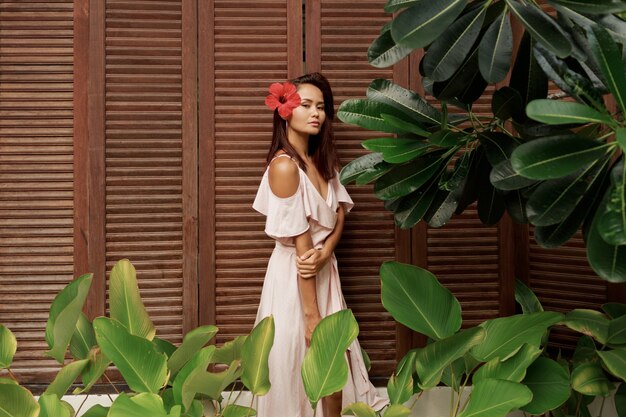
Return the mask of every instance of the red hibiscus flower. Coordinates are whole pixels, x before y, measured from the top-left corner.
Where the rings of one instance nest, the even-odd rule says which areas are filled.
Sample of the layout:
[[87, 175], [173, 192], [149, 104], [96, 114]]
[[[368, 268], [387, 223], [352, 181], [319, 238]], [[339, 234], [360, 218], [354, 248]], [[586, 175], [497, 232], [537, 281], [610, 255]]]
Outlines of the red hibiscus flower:
[[289, 82], [282, 83], [272, 83], [269, 88], [270, 93], [265, 100], [265, 104], [273, 111], [277, 109], [280, 116], [284, 119], [288, 118], [292, 113], [293, 110], [300, 105], [301, 99], [299, 95], [296, 91], [295, 85]]

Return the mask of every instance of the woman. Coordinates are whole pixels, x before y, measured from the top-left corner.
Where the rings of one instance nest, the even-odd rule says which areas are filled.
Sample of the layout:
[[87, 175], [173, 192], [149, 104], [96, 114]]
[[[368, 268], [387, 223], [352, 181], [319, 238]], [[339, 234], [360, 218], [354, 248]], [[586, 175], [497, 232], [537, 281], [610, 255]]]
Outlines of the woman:
[[[265, 103], [274, 111], [273, 138], [268, 155], [268, 164], [253, 205], [254, 209], [267, 216], [265, 233], [277, 241], [269, 262], [255, 324], [273, 314], [275, 325], [275, 340], [269, 359], [271, 390], [267, 395], [258, 398], [258, 417], [311, 417], [313, 412], [304, 390], [301, 377], [301, 365], [315, 327], [323, 317], [346, 308], [341, 289], [334, 250], [341, 236], [344, 224], [344, 216], [353, 206], [352, 200], [337, 178], [338, 160], [335, 149], [332, 123], [334, 112], [332, 91], [326, 78], [318, 73], [312, 73], [283, 84], [273, 83]], [[355, 340], [346, 353], [350, 369], [348, 382], [342, 391], [324, 399], [316, 416], [339, 417], [342, 407], [354, 402], [363, 401], [378, 410], [388, 403], [385, 399], [378, 397], [374, 386], [370, 383], [361, 353], [359, 343]]]

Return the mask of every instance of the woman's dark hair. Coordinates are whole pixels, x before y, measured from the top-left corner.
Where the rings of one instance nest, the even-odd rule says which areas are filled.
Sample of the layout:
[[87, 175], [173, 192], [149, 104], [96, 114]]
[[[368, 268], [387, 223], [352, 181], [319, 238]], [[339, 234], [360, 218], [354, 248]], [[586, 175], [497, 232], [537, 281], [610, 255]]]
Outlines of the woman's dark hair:
[[[327, 181], [335, 177], [335, 170], [339, 168], [339, 161], [334, 144], [334, 134], [332, 123], [334, 116], [334, 106], [332, 90], [328, 81], [322, 74], [315, 72], [303, 75], [290, 81], [297, 87], [302, 84], [310, 84], [315, 86], [320, 89], [323, 95], [326, 119], [322, 125], [320, 131], [317, 135], [310, 135], [308, 145], [308, 155], [312, 156], [312, 159], [320, 175]], [[271, 162], [277, 151], [282, 149], [290, 156], [295, 159], [300, 167], [306, 172], [306, 164], [287, 140], [286, 124], [285, 120], [280, 117], [278, 110], [274, 110], [272, 142], [267, 157], [267, 163]]]

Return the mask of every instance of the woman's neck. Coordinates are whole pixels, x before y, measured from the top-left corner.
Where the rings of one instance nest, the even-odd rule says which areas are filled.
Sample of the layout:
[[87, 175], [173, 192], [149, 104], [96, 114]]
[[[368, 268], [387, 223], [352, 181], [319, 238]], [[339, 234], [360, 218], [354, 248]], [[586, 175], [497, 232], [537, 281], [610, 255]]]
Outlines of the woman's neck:
[[308, 147], [309, 135], [300, 133], [289, 129], [287, 133], [288, 140], [291, 145], [296, 151], [301, 158], [306, 161], [308, 158]]

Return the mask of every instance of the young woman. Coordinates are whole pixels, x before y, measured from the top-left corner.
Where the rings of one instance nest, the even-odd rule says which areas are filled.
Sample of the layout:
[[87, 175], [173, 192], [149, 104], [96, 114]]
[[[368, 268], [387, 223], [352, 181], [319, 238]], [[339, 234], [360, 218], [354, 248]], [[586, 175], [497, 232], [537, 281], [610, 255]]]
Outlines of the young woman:
[[[353, 202], [338, 178], [339, 164], [335, 149], [332, 122], [334, 117], [333, 96], [328, 80], [319, 73], [312, 73], [283, 84], [273, 83], [265, 103], [274, 111], [273, 136], [267, 160], [268, 164], [253, 205], [254, 209], [267, 216], [265, 233], [277, 242], [269, 261], [255, 324], [272, 314], [275, 322], [275, 338], [269, 361], [271, 388], [267, 395], [258, 398], [257, 417], [311, 417], [313, 412], [304, 390], [301, 375], [301, 365], [313, 331], [322, 318], [345, 308], [334, 250], [341, 236], [344, 224], [344, 216], [353, 206]], [[363, 401], [379, 411], [388, 401], [378, 396], [376, 390], [369, 380], [358, 341], [356, 339], [347, 351], [347, 358], [350, 366], [349, 379], [343, 391], [323, 399], [316, 416], [339, 417], [342, 407], [354, 402]]]

